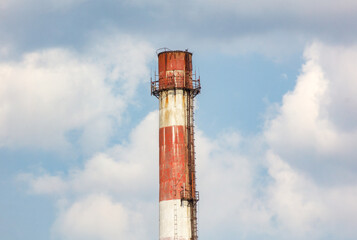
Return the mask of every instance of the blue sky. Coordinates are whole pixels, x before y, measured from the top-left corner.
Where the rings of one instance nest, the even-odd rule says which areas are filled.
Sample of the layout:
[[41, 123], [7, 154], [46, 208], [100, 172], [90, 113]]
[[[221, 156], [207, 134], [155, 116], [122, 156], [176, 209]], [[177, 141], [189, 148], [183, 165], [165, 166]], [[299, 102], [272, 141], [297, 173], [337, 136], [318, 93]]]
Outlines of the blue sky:
[[155, 50], [159, 48], [188, 49], [193, 52], [193, 63], [201, 76], [202, 92], [196, 99], [196, 140], [198, 187], [200, 191], [199, 218], [199, 236], [203, 239], [357, 239], [357, 180], [356, 176], [357, 114], [357, 85], [355, 67], [357, 56], [357, 2], [352, 0], [332, 1], [293, 1], [271, 0], [266, 1], [200, 0], [186, 1], [98, 0], [1, 0], [0, 5], [0, 206], [0, 238], [9, 240], [28, 239], [78, 240], [158, 239], [158, 100], [150, 95], [149, 80], [157, 65]]

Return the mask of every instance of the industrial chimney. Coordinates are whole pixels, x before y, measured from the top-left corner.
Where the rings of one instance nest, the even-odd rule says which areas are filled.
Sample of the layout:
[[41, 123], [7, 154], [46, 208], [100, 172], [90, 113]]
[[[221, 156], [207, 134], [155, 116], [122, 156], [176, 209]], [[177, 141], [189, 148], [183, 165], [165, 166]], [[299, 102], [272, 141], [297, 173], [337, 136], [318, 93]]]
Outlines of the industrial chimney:
[[171, 50], [165, 48], [158, 50], [158, 72], [151, 81], [151, 94], [155, 96], [159, 99], [160, 112], [159, 146], [160, 188], [159, 198], [160, 220], [160, 240], [197, 240], [197, 203], [199, 199], [199, 195], [196, 189], [195, 159], [194, 140], [194, 97], [201, 92], [200, 79], [193, 75], [192, 70], [192, 53], [187, 51]]

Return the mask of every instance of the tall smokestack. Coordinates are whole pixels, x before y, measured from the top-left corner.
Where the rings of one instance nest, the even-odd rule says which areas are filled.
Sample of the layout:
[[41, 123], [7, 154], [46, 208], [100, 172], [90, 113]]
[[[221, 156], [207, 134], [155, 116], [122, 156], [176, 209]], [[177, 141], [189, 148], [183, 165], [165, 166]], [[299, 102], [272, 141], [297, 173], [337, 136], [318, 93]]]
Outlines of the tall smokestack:
[[159, 196], [160, 222], [160, 240], [197, 240], [197, 204], [199, 197], [196, 187], [195, 164], [194, 137], [194, 97], [201, 92], [200, 79], [196, 79], [192, 72], [192, 53], [187, 51], [172, 51], [165, 48], [158, 51], [158, 75], [155, 74], [155, 79], [151, 81], [151, 94], [159, 98], [160, 114], [159, 147], [160, 149], [159, 161], [160, 171], [160, 192]]

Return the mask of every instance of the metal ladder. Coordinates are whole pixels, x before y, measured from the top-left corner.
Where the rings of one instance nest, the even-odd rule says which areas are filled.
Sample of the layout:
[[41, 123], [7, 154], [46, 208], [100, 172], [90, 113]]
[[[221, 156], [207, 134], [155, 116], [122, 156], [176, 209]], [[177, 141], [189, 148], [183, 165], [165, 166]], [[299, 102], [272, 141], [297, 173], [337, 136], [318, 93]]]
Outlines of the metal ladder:
[[190, 213], [191, 213], [191, 240], [198, 240], [197, 214], [197, 204], [198, 198], [196, 192], [196, 176], [195, 163], [194, 132], [194, 96], [192, 92], [187, 90], [187, 124], [188, 146], [188, 161], [190, 192], [189, 205], [191, 209]]
[[178, 240], [178, 230], [177, 227], [178, 229], [177, 217], [178, 219], [177, 212], [177, 204], [175, 201], [174, 208], [174, 240]]

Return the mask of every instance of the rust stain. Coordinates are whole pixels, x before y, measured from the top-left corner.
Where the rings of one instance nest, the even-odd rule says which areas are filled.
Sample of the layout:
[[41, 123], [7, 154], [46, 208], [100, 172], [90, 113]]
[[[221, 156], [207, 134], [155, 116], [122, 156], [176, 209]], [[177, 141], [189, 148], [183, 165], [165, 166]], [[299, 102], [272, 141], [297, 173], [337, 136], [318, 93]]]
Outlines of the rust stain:
[[181, 88], [188, 87], [192, 87], [192, 79], [191, 75], [192, 69], [192, 53], [188, 52], [180, 51], [170, 51], [164, 52], [159, 54], [158, 58], [159, 58], [159, 90], [166, 89]]
[[169, 104], [169, 98], [168, 93], [165, 98], [165, 106], [164, 106], [166, 109]]
[[180, 192], [184, 186], [188, 186], [186, 169], [186, 156], [185, 152], [186, 148], [186, 136], [184, 126], [171, 126], [169, 127], [160, 128], [159, 136], [160, 150], [160, 201], [166, 200], [179, 199], [181, 198]]

